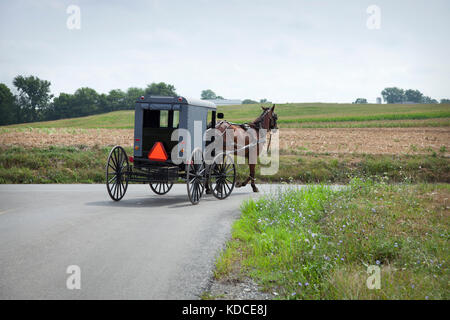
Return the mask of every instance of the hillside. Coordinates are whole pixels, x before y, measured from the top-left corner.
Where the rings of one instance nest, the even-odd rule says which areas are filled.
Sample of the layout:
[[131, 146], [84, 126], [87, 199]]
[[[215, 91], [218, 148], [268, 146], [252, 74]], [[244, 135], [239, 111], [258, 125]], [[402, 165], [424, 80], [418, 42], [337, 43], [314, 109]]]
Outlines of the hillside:
[[[450, 104], [443, 104], [391, 105], [385, 104], [378, 105], [374, 104], [361, 105], [351, 104], [303, 103], [289, 103], [276, 105], [279, 127], [303, 126], [308, 127], [393, 127], [426, 126], [450, 126]], [[134, 110], [125, 111], [118, 111], [84, 117], [42, 122], [29, 123], [7, 126], [10, 127], [57, 128], [106, 128], [117, 129], [134, 128]], [[246, 105], [218, 107], [218, 112], [224, 112], [227, 120], [235, 122], [245, 122], [253, 120], [260, 114], [260, 104]]]

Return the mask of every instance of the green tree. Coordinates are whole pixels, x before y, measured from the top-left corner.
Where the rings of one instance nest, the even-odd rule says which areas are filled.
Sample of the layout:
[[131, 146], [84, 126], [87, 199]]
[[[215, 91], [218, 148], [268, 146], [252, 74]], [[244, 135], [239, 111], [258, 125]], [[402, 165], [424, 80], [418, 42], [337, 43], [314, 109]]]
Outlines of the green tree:
[[108, 95], [103, 93], [98, 95], [98, 108], [99, 112], [105, 113], [107, 112], [111, 112], [112, 110], [110, 103], [108, 99]]
[[405, 101], [419, 103], [422, 101], [423, 94], [418, 90], [409, 89], [407, 90], [406, 90], [404, 94], [405, 98]]
[[217, 95], [210, 89], [206, 89], [201, 92], [201, 98], [202, 100], [206, 100], [217, 99]]
[[385, 88], [381, 93], [385, 102], [390, 103], [402, 103], [400, 102], [404, 101], [404, 90], [396, 87], [392, 87], [388, 88]]
[[145, 91], [145, 95], [164, 96], [169, 96], [176, 97], [177, 95], [175, 87], [173, 85], [164, 83], [165, 82], [162, 82], [158, 83], [152, 83], [146, 87]]
[[133, 87], [129, 87], [126, 93], [126, 102], [127, 109], [134, 109], [135, 105], [135, 103], [141, 96], [145, 95], [145, 90], [141, 88]]
[[38, 77], [31, 76], [25, 77], [20, 75], [14, 78], [13, 83], [19, 92], [18, 103], [22, 113], [20, 115], [22, 122], [27, 122], [40, 120], [47, 107], [49, 107], [53, 95], [50, 94], [50, 87], [51, 83], [48, 81], [39, 79]]
[[102, 111], [100, 107], [100, 97], [98, 93], [94, 89], [86, 87], [82, 87], [84, 88], [77, 89], [74, 95], [74, 103], [72, 107], [72, 117], [79, 117], [93, 114], [98, 113]]
[[354, 103], [355, 104], [365, 104], [369, 103], [367, 101], [367, 99], [363, 98], [357, 98]]
[[0, 82], [0, 125], [5, 125], [19, 122], [18, 121], [18, 107], [15, 100], [14, 96], [8, 87], [4, 84]]
[[110, 107], [112, 111], [121, 110], [127, 109], [126, 108], [126, 93], [119, 89], [114, 89], [109, 92], [107, 98]]
[[74, 112], [74, 108], [75, 102], [74, 95], [65, 93], [60, 93], [60, 95], [54, 98], [51, 106], [45, 116], [46, 120], [54, 120], [66, 118], [70, 118], [76, 116]]
[[442, 104], [450, 104], [450, 99], [441, 99], [440, 102]]
[[438, 102], [437, 100], [432, 98], [428, 96], [423, 96], [422, 101], [421, 99], [421, 103], [426, 104], [437, 104]]
[[246, 99], [241, 102], [244, 104], [257, 104], [258, 102], [254, 100], [248, 99]]

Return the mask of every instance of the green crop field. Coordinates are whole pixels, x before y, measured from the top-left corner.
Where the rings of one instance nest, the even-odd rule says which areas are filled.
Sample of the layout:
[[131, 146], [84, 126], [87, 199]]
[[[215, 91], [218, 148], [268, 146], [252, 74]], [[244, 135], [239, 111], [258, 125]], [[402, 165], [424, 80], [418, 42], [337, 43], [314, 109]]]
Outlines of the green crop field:
[[[279, 118], [279, 123], [305, 122], [330, 122], [353, 121], [390, 120], [409, 120], [439, 118], [450, 118], [450, 105], [443, 105], [439, 104], [429, 105], [418, 104], [414, 105], [366, 104], [338, 104], [316, 103], [293, 103], [291, 104], [282, 104], [276, 106], [276, 112]], [[229, 118], [235, 121], [248, 121], [253, 119], [260, 113], [260, 104], [256, 105], [232, 106], [219, 108]]]
[[[298, 103], [278, 104], [275, 109], [279, 119], [279, 127], [303, 126], [308, 127], [395, 127], [426, 126], [450, 126], [450, 104], [422, 104], [410, 105], [368, 104], [364, 105], [358, 104]], [[134, 122], [134, 110], [118, 111], [85, 117], [42, 122], [27, 123], [9, 126], [14, 127], [57, 128], [65, 127], [78, 128], [114, 128], [118, 129], [133, 128]], [[261, 112], [261, 104], [253, 105], [226, 106], [217, 108], [219, 112], [223, 112], [227, 120], [235, 122], [246, 122], [254, 120]], [[422, 120], [418, 124], [413, 121]]]

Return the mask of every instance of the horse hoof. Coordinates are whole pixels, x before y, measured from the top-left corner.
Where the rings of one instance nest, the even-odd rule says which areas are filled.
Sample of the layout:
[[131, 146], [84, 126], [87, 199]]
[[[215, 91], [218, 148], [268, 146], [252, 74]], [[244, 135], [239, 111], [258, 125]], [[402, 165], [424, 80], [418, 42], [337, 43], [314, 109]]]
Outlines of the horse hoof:
[[259, 189], [258, 188], [254, 188], [253, 191], [254, 193], [258, 193], [259, 191]]

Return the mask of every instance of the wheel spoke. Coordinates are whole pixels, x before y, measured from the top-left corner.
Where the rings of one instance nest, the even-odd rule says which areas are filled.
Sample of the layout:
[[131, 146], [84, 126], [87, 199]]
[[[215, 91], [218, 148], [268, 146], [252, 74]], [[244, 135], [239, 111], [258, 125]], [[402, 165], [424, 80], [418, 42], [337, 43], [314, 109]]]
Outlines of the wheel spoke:
[[118, 166], [117, 157], [117, 153], [115, 150], [112, 155], [112, 159], [117, 169]]
[[117, 181], [114, 185], [114, 190], [113, 194], [115, 199], [117, 199], [117, 194], [118, 186]]
[[110, 184], [113, 182], [111, 181], [117, 179], [117, 176], [115, 174], [112, 176], [113, 177], [109, 179], [108, 183]]
[[197, 199], [197, 185], [195, 182], [193, 185], [193, 193], [192, 198], [194, 201], [194, 203]]
[[122, 180], [121, 183], [122, 181], [123, 195], [125, 193], [126, 185], [126, 181]]
[[122, 184], [120, 181], [118, 184], [118, 196], [119, 198], [122, 194]]
[[116, 171], [116, 167], [114, 167], [112, 166], [113, 162], [111, 161], [108, 162], [108, 167], [112, 169], [114, 171]]

